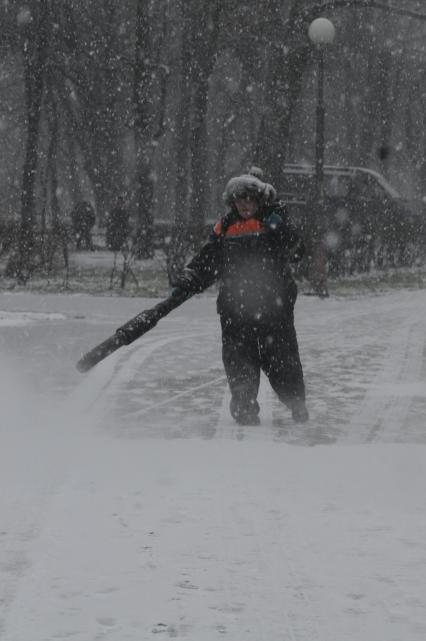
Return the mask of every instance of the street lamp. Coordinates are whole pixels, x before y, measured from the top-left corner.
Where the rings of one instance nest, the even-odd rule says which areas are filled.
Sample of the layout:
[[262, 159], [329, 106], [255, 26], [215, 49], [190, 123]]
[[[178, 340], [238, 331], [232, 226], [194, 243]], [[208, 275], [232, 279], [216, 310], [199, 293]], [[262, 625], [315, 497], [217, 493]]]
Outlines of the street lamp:
[[311, 229], [311, 244], [309, 254], [308, 278], [315, 292], [320, 298], [328, 297], [327, 278], [327, 252], [323, 236], [323, 227], [324, 221], [323, 202], [324, 150], [324, 122], [325, 118], [324, 99], [324, 47], [334, 41], [335, 31], [333, 23], [325, 18], [317, 18], [309, 25], [308, 36], [316, 48], [318, 63], [317, 99], [316, 114], [315, 168], [314, 214]]
[[318, 61], [317, 105], [316, 110], [316, 133], [315, 156], [315, 202], [319, 203], [322, 199], [323, 183], [324, 155], [324, 122], [325, 118], [324, 99], [324, 46], [333, 43], [335, 36], [335, 29], [333, 24], [330, 20], [321, 17], [314, 20], [309, 26], [308, 35], [313, 44], [316, 46]]

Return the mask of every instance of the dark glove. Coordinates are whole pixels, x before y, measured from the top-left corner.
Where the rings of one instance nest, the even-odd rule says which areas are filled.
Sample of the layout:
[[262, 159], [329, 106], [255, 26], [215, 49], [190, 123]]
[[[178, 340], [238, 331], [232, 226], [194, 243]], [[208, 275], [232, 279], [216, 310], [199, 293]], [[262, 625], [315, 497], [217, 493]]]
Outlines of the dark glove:
[[121, 344], [127, 345], [135, 340], [154, 327], [161, 317], [155, 308], [154, 309], [145, 311], [142, 312], [133, 318], [125, 324], [116, 330], [116, 335]]
[[173, 300], [176, 304], [175, 306], [177, 306], [182, 303], [184, 302], [192, 296], [192, 293], [188, 292], [187, 290], [177, 286], [178, 287], [173, 287], [170, 292], [169, 300]]
[[199, 278], [195, 273], [195, 272], [189, 269], [184, 269], [184, 271], [172, 280], [171, 284], [173, 288], [172, 291], [172, 295], [174, 295], [174, 291], [191, 295], [202, 291], [203, 289], [201, 282]]

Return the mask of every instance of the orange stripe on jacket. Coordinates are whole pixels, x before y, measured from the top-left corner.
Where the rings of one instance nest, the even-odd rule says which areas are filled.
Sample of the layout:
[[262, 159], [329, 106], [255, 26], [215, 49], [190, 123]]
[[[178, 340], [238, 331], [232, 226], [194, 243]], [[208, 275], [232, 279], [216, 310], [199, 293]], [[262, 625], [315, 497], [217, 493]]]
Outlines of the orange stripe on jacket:
[[[235, 223], [228, 228], [225, 235], [230, 236], [244, 235], [254, 233], [260, 233], [266, 231], [263, 225], [259, 219], [251, 218], [247, 220], [241, 220]], [[214, 226], [214, 232], [217, 236], [221, 234], [222, 225], [220, 221]]]

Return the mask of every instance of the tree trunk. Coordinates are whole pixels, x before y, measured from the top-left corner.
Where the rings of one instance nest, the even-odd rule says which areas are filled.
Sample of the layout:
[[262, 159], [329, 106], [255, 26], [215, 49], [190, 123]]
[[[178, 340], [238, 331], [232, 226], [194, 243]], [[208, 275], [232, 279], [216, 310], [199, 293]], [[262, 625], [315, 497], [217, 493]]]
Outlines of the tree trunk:
[[37, 173], [38, 147], [46, 62], [48, 56], [50, 21], [48, 0], [39, 0], [38, 12], [34, 3], [33, 6], [32, 20], [25, 26], [22, 40], [25, 80], [25, 89], [27, 113], [27, 133], [24, 164], [23, 168], [21, 202], [21, 223], [18, 242], [18, 254], [15, 272], [18, 282], [25, 284], [30, 276], [33, 269], [32, 261], [35, 243], [35, 227], [36, 223], [35, 208], [35, 189]]
[[201, 3], [198, 12], [194, 12], [192, 18], [192, 40], [195, 45], [192, 74], [194, 87], [193, 92], [192, 123], [190, 140], [192, 191], [191, 195], [190, 214], [192, 230], [192, 242], [197, 248], [203, 236], [207, 205], [209, 200], [208, 161], [207, 115], [208, 105], [209, 80], [213, 70], [216, 59], [222, 1], [216, 0], [215, 2]]
[[188, 228], [188, 218], [187, 214], [189, 183], [189, 167], [190, 163], [189, 152], [191, 95], [190, 85], [191, 67], [191, 31], [189, 21], [189, 9], [185, 0], [181, 0], [180, 5], [182, 20], [181, 49], [180, 56], [180, 98], [175, 126], [176, 134], [174, 144], [175, 148], [176, 172], [174, 214], [172, 236], [167, 257], [167, 269], [170, 283], [175, 275], [183, 268], [190, 243]]
[[135, 113], [134, 128], [136, 152], [136, 202], [137, 224], [135, 243], [135, 253], [138, 258], [150, 258], [154, 255], [153, 238], [153, 201], [154, 187], [152, 173], [152, 141], [154, 117], [153, 98], [153, 39], [150, 11], [151, 0], [138, 0], [136, 15], [136, 36], [133, 96]]
[[[303, 8], [306, 2], [293, 1], [284, 33], [281, 38], [282, 44], [272, 46], [269, 53], [268, 67], [265, 88], [266, 104], [264, 113], [258, 134], [256, 163], [260, 165], [265, 172], [265, 176], [275, 184], [279, 186], [282, 175], [282, 169], [285, 161], [289, 138], [289, 131], [292, 115], [303, 85], [303, 76], [311, 55], [311, 50], [307, 38], [307, 22], [303, 15]], [[278, 17], [278, 6], [275, 10]], [[280, 42], [277, 37], [276, 42]]]

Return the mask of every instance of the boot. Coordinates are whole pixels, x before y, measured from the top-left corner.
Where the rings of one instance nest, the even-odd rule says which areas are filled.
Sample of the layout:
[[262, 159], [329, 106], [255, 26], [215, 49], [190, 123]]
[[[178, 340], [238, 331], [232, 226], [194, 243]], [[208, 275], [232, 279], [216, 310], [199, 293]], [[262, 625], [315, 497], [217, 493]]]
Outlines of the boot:
[[304, 400], [299, 399], [294, 401], [293, 402], [291, 407], [292, 415], [293, 420], [297, 423], [304, 423], [309, 421], [309, 414]]
[[259, 413], [259, 406], [256, 400], [251, 402], [247, 405], [243, 405], [237, 401], [232, 397], [230, 405], [230, 411], [232, 416], [239, 425], [260, 425], [260, 420], [258, 415]]
[[250, 415], [246, 414], [239, 414], [241, 415], [234, 416], [235, 421], [240, 425], [245, 426], [255, 426], [260, 425], [260, 420], [259, 416], [254, 414]]

